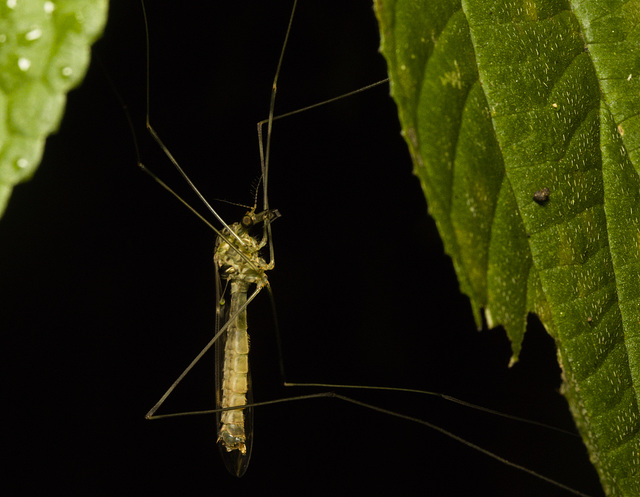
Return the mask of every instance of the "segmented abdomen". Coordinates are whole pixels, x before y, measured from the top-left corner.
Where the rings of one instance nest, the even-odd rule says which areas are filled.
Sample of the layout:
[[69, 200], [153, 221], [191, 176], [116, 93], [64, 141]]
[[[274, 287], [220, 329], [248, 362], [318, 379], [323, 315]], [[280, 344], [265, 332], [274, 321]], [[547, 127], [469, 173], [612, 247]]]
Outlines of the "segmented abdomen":
[[[246, 309], [243, 309], [227, 328], [224, 358], [221, 408], [247, 405], [248, 376], [249, 370], [248, 362], [249, 340], [247, 329]], [[222, 412], [218, 439], [228, 451], [239, 450], [244, 454], [246, 450], [245, 418], [243, 409], [236, 409]], [[244, 282], [232, 281], [230, 303], [229, 316], [234, 316], [245, 305], [247, 297], [247, 286]]]

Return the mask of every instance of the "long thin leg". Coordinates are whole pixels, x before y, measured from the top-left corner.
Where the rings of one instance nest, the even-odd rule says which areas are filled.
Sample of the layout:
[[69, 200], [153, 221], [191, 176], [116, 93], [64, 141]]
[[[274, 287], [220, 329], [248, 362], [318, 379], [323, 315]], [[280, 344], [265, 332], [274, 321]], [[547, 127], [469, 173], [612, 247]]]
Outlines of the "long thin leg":
[[[178, 377], [161, 397], [157, 403], [151, 408], [145, 416], [146, 419], [158, 419], [162, 417], [168, 417], [167, 415], [159, 416], [155, 416], [155, 413], [175, 389], [182, 380], [216, 342], [227, 329], [229, 325], [253, 300], [260, 292], [263, 288], [257, 288], [247, 299], [244, 305], [232, 316], [230, 316], [226, 323], [221, 327], [213, 337], [190, 363]], [[191, 414], [189, 413], [179, 413], [175, 414], [172, 414], [173, 417], [177, 416]]]
[[[243, 246], [243, 243], [236, 233], [232, 231], [228, 225], [206, 200], [184, 171], [179, 164], [150, 123], [150, 56], [149, 29], [146, 10], [144, 0], [141, 0], [145, 27], [146, 41], [147, 39], [146, 48], [146, 126], [151, 135], [164, 153], [192, 190], [206, 207], [222, 225], [225, 229], [233, 237]], [[148, 172], [147, 168], [139, 161], [139, 165]], [[173, 193], [167, 186], [164, 187]], [[156, 179], [155, 175], [151, 175]]]

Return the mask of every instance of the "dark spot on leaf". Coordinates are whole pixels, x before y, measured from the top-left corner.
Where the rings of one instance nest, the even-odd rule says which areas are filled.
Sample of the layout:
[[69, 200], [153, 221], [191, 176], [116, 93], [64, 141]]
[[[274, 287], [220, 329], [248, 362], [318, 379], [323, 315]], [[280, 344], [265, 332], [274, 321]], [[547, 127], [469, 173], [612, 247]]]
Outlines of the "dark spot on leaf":
[[543, 204], [547, 202], [549, 198], [550, 192], [549, 188], [545, 187], [535, 192], [533, 196], [533, 200], [539, 204]]

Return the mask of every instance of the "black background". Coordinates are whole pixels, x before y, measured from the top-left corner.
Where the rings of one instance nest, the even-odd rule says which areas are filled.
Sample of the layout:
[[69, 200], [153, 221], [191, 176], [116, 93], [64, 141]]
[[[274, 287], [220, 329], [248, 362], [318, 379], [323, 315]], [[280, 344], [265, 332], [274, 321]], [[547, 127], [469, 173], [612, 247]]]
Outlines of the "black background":
[[[399, 493], [412, 490], [428, 495], [555, 496], [567, 493], [495, 461], [428, 428], [334, 400], [295, 402], [257, 409], [252, 464], [240, 481], [226, 474], [215, 444], [215, 426], [210, 415], [148, 422], [143, 416], [212, 335], [214, 322], [213, 233], [136, 167], [136, 154], [126, 120], [101, 68], [94, 59], [84, 85], [69, 95], [68, 109], [59, 133], [49, 139], [41, 167], [32, 181], [16, 189], [0, 228], [0, 301], [4, 342], [2, 349], [4, 424], [5, 482], [24, 495], [221, 495]], [[476, 332], [467, 297], [460, 295], [450, 259], [444, 254], [401, 136], [386, 86], [274, 124], [270, 201], [284, 216], [273, 225], [277, 265], [270, 278], [276, 299], [289, 380], [395, 386], [439, 391], [510, 413], [573, 429], [566, 403], [558, 393], [560, 381], [552, 341], [533, 318], [519, 364], [508, 370], [510, 351], [503, 329]], [[150, 2], [152, 123], [206, 198], [250, 204], [259, 169], [255, 123], [267, 116], [270, 88], [289, 14], [290, 1], [252, 2], [182, 2]], [[301, 1], [280, 81], [276, 112], [287, 112], [349, 91], [386, 77], [375, 21], [369, 1], [344, 2]], [[598, 496], [597, 478], [578, 439], [496, 418], [430, 398], [356, 391], [353, 397], [434, 422], [502, 456]], [[145, 164], [195, 203], [144, 129], [144, 26], [138, 2], [114, 2], [106, 33], [94, 49], [130, 110]], [[308, 392], [280, 389], [269, 301], [264, 295], [249, 310], [255, 397], [259, 401]], [[211, 408], [213, 400], [212, 358], [207, 355], [167, 404], [167, 411]], [[224, 218], [233, 222], [244, 209], [216, 202]]]

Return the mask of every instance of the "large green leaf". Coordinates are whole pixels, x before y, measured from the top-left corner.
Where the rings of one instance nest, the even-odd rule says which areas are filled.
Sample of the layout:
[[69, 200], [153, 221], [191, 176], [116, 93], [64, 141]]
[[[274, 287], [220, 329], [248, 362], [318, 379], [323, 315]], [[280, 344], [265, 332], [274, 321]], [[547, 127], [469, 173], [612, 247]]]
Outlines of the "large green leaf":
[[8, 0], [0, 4], [0, 216], [4, 210], [14, 185], [31, 177], [41, 160], [46, 137], [57, 129], [62, 117], [66, 100], [66, 93], [81, 82], [86, 72], [90, 56], [90, 46], [102, 32], [105, 24], [108, 4], [107, 0]]
[[375, 0], [384, 50], [404, 135], [433, 216], [456, 270], [462, 291], [469, 296], [479, 327], [482, 307], [489, 327], [503, 325], [512, 342], [513, 362], [518, 357], [529, 312], [537, 313], [556, 343], [564, 380], [563, 390], [607, 495], [640, 496], [640, 415], [637, 408], [640, 383], [640, 101], [640, 1], [611, 0], [490, 0]]

